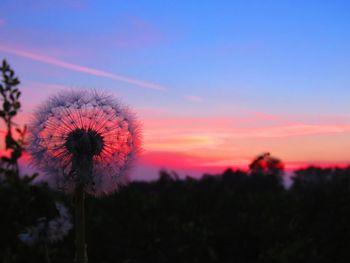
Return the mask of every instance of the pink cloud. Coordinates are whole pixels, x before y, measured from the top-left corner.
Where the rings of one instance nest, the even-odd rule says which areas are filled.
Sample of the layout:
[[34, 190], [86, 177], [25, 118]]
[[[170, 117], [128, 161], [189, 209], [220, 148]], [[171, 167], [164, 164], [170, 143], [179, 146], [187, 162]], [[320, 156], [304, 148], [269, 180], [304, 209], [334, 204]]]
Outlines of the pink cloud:
[[[212, 165], [234, 164], [239, 160], [246, 160], [258, 153], [262, 151], [273, 150], [284, 154], [282, 157], [294, 158], [301, 154], [296, 150], [292, 150], [297, 147], [300, 151], [301, 147], [308, 147], [302, 142], [309, 139], [304, 136], [319, 135], [328, 136], [342, 134], [349, 137], [350, 129], [350, 125], [319, 125], [297, 124], [287, 124], [269, 127], [251, 128], [237, 128], [230, 126], [230, 120], [223, 119], [219, 120], [209, 118], [205, 121], [201, 119], [186, 118], [177, 120], [173, 118], [160, 121], [158, 118], [159, 123], [149, 123], [145, 119], [144, 128], [144, 147], [147, 152], [166, 152], [171, 153], [181, 152], [193, 156], [206, 158], [205, 163], [202, 159], [202, 164]], [[313, 152], [309, 150], [308, 155], [314, 154], [319, 157], [329, 159], [329, 154], [324, 157], [321, 152]], [[320, 147], [322, 145], [326, 146], [328, 142], [318, 138]], [[279, 139], [279, 144], [272, 143], [274, 139]], [[290, 138], [303, 138], [301, 139], [296, 139], [290, 142]], [[280, 148], [278, 145], [284, 145]], [[310, 158], [306, 156], [303, 158]]]
[[112, 73], [100, 70], [79, 65], [70, 63], [54, 58], [39, 54], [19, 49], [15, 49], [7, 46], [0, 45], [0, 50], [4, 52], [16, 55], [22, 57], [52, 65], [67, 69], [92, 75], [100, 77], [108, 78], [114, 80], [124, 82], [135, 85], [139, 87], [151, 89], [156, 90], [165, 90], [164, 87], [157, 84], [152, 83], [130, 78]]
[[238, 116], [226, 117], [203, 117], [181, 116], [161, 115], [159, 114], [155, 116], [147, 116], [143, 121], [146, 128], [154, 130], [155, 129], [176, 129], [180, 128], [185, 131], [203, 130], [214, 129], [216, 130], [221, 129], [226, 129], [230, 127], [241, 125], [246, 122], [255, 121], [255, 118], [247, 116], [242, 117]]
[[[286, 121], [278, 124], [273, 124], [264, 122], [258, 127], [244, 127], [244, 123], [254, 122], [260, 119], [266, 119], [265, 115], [259, 116], [249, 115], [244, 118], [212, 118], [168, 117], [149, 119], [144, 119], [144, 147], [147, 152], [179, 152], [206, 159], [205, 163], [214, 165], [234, 163], [238, 160], [244, 160], [262, 151], [273, 149], [285, 154], [289, 158], [293, 157], [297, 153], [296, 146], [300, 152], [301, 147], [309, 147], [303, 142], [309, 140], [310, 136], [318, 135], [330, 138], [334, 138], [334, 136], [350, 136], [350, 123], [344, 124], [321, 124], [293, 123]], [[313, 137], [314, 141], [319, 140], [319, 146], [327, 147], [329, 140], [319, 139]], [[325, 159], [330, 158], [329, 154], [325, 157], [320, 152], [316, 152], [315, 155]], [[313, 154], [312, 150], [303, 151], [304, 153]], [[275, 144], [277, 138], [279, 142], [278, 145]], [[310, 145], [311, 148], [316, 149], [315, 147]]]
[[350, 118], [347, 122], [337, 123], [330, 122], [328, 125], [321, 116], [319, 119], [323, 122], [314, 123], [315, 121], [309, 123], [305, 121], [296, 121], [294, 117], [287, 117], [256, 112], [239, 116], [225, 117], [199, 117], [177, 116], [165, 116], [167, 115], [148, 116], [143, 120], [145, 128], [152, 130], [181, 132], [188, 134], [201, 132], [205, 133], [218, 134], [223, 133], [232, 137], [245, 138], [261, 138], [288, 137], [308, 135], [319, 134], [324, 134], [345, 133], [350, 132]]
[[0, 19], [0, 27], [5, 25], [6, 21], [4, 19]]
[[298, 124], [290, 124], [290, 125], [271, 127], [262, 128], [256, 129], [241, 129], [233, 130], [232, 137], [240, 137], [269, 138], [273, 138], [288, 137], [310, 135], [323, 134], [346, 133], [350, 132], [350, 125], [320, 125]]
[[273, 114], [266, 113], [262, 112], [251, 112], [250, 114], [260, 120], [264, 120], [268, 121], [275, 120], [280, 120], [281, 118], [281, 116]]

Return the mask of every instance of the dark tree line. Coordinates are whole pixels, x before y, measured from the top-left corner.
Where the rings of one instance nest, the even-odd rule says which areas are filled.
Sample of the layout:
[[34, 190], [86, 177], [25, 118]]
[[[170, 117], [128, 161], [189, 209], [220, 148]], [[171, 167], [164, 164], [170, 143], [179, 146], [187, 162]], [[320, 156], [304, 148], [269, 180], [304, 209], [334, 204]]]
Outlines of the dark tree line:
[[[350, 248], [350, 168], [342, 169], [323, 169], [311, 167], [297, 172], [293, 186], [287, 190], [282, 186], [280, 178], [272, 174], [246, 174], [245, 172], [228, 170], [220, 175], [206, 175], [197, 180], [189, 177], [183, 180], [176, 179], [167, 173], [162, 171], [159, 181], [151, 182], [134, 182], [123, 188], [117, 193], [109, 197], [98, 199], [88, 199], [89, 207], [87, 213], [89, 233], [88, 238], [90, 262], [260, 262], [348, 262], [350, 258], [349, 252]], [[52, 262], [69, 262], [74, 254], [73, 232], [64, 241], [49, 246], [49, 253]], [[22, 248], [17, 256], [26, 255], [24, 259], [15, 262], [44, 262], [43, 250], [38, 250], [36, 246], [29, 247], [16, 240], [16, 233], [12, 232], [12, 238], [2, 242], [10, 240]], [[1, 233], [6, 232], [11, 224], [0, 216]], [[12, 189], [19, 196], [11, 195], [7, 196], [2, 192], [4, 198], [17, 200], [21, 198], [22, 192]], [[10, 208], [2, 205], [1, 210], [8, 214]], [[16, 218], [24, 211], [11, 211]], [[39, 211], [27, 211], [28, 215], [35, 216]], [[66, 200], [67, 207], [71, 205], [70, 200]], [[30, 257], [34, 261], [25, 261]], [[36, 202], [41, 203], [40, 197]]]
[[284, 188], [278, 175], [258, 173], [247, 174], [241, 171], [226, 170], [222, 175], [205, 175], [202, 179], [196, 180], [192, 178], [178, 181], [163, 171], [158, 181], [150, 183], [133, 183], [112, 197], [99, 200], [91, 200], [90, 219], [90, 249], [92, 262], [268, 262], [348, 262], [350, 246], [350, 169], [323, 169], [310, 167], [304, 170], [297, 171], [293, 186], [288, 191]]

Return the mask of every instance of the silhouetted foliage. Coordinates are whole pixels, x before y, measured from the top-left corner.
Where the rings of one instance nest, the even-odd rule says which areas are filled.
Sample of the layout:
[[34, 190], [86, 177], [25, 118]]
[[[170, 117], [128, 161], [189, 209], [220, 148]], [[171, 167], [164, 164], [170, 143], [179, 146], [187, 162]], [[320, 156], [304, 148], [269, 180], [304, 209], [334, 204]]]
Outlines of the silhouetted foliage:
[[253, 173], [273, 174], [277, 174], [281, 173], [284, 169], [284, 165], [283, 165], [282, 161], [277, 158], [271, 156], [270, 153], [263, 153], [255, 158], [251, 164], [250, 163], [249, 167]]
[[[227, 170], [221, 175], [207, 175], [200, 179], [187, 178], [183, 180], [176, 180], [170, 175], [163, 171], [160, 180], [155, 182], [133, 183], [115, 195], [104, 199], [90, 201], [89, 221], [90, 257], [93, 262], [279, 262], [344, 262], [349, 260], [348, 251], [350, 247], [350, 191], [349, 187], [350, 169], [322, 169], [311, 168], [298, 171], [292, 188], [288, 190], [281, 186], [281, 180], [273, 180], [266, 175], [250, 175], [242, 171]], [[98, 243], [93, 239], [99, 235]], [[318, 179], [318, 173], [322, 178]]]
[[[10, 156], [1, 156], [1, 164], [0, 171], [3, 172], [7, 169], [4, 167], [13, 169], [18, 170], [18, 166], [17, 162], [19, 158], [22, 154], [23, 148], [22, 146], [26, 130], [26, 126], [22, 129], [18, 128], [15, 129], [19, 136], [19, 137], [16, 141], [13, 137], [12, 125], [15, 125], [12, 120], [16, 116], [21, 105], [19, 101], [19, 98], [21, 94], [17, 87], [20, 83], [14, 72], [5, 60], [3, 60], [0, 70], [2, 74], [2, 80], [0, 84], [0, 93], [2, 101], [2, 108], [0, 111], [0, 117], [4, 122], [7, 128], [6, 132], [5, 141], [5, 149], [10, 151]], [[17, 175], [16, 174], [12, 174], [12, 177]]]
[[19, 99], [21, 94], [17, 87], [20, 82], [13, 71], [5, 60], [4, 60], [0, 69], [2, 73], [2, 78], [0, 86], [0, 92], [2, 103], [2, 107], [0, 110], [0, 117], [5, 124], [6, 128], [5, 143], [6, 155], [1, 156], [0, 168], [0, 262], [44, 262], [47, 251], [47, 247], [44, 248], [44, 244], [40, 243], [34, 245], [30, 250], [19, 238], [20, 233], [29, 227], [34, 226], [42, 219], [48, 220], [58, 215], [53, 198], [54, 193], [44, 185], [38, 185], [31, 184], [37, 175], [21, 176], [18, 167], [18, 160], [23, 153], [26, 128], [21, 129], [13, 122], [13, 118], [17, 115], [21, 105]]

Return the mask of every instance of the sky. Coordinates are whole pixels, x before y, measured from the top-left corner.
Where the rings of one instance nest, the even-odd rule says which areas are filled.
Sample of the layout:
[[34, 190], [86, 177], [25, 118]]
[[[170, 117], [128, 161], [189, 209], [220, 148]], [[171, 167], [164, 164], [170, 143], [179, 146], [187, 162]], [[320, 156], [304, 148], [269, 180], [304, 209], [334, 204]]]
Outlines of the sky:
[[284, 161], [287, 168], [292, 169], [307, 165], [345, 165], [350, 163], [350, 74], [350, 30], [349, 1], [297, 0], [236, 1], [152, 0], [125, 1], [117, 0], [94, 1], [90, 0], [0, 0], [0, 59], [6, 59], [15, 70], [21, 81], [23, 108], [16, 122], [25, 125], [36, 106], [51, 95], [66, 89], [97, 89], [110, 92], [133, 109], [142, 123], [143, 137], [143, 152], [132, 175], [136, 179], [156, 179], [159, 168], [196, 176], [206, 172], [222, 172], [226, 167], [245, 168], [255, 156], [267, 151]]

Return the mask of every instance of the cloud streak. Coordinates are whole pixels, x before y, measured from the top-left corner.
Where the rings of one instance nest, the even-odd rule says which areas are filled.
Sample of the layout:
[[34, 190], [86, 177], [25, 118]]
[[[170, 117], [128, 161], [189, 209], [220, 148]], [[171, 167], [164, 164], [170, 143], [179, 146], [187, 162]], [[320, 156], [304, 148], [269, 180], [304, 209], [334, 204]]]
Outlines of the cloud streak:
[[276, 126], [272, 127], [268, 127], [249, 129], [232, 129], [229, 134], [233, 138], [279, 138], [288, 137], [303, 136], [323, 134], [329, 134], [350, 133], [350, 125], [321, 125], [299, 124], [292, 124], [290, 125]]
[[131, 78], [104, 71], [67, 62], [54, 58], [24, 50], [18, 49], [13, 48], [2, 45], [0, 45], [0, 51], [18, 56], [48, 64], [56, 66], [70, 70], [83, 73], [100, 77], [108, 78], [117, 81], [119, 81], [135, 85], [139, 87], [149, 89], [163, 91], [167, 89], [160, 85]]

